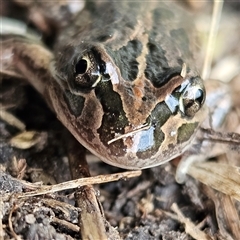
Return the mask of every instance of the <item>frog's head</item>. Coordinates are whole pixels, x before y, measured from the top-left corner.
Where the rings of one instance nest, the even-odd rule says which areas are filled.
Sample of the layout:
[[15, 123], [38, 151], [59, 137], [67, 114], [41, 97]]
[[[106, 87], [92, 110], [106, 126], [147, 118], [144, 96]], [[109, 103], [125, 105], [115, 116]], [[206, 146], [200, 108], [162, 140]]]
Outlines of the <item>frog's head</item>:
[[[155, 68], [150, 65], [161, 55], [156, 52], [149, 55], [150, 48], [142, 55], [138, 53], [140, 46], [138, 42], [131, 41], [130, 48], [126, 47], [117, 53], [105, 47], [90, 45], [85, 45], [66, 51], [70, 58], [62, 54], [56, 62], [57, 79], [63, 89], [62, 94], [63, 104], [54, 107], [61, 120], [77, 139], [81, 143], [105, 162], [119, 167], [132, 169], [149, 167], [161, 164], [181, 154], [189, 145], [198, 127], [204, 118], [204, 111], [202, 107], [205, 100], [205, 89], [202, 81], [196, 72], [188, 68], [180, 61], [172, 66], [160, 66], [156, 69], [156, 63], [152, 64]], [[130, 56], [126, 55], [129, 49], [133, 49]]]

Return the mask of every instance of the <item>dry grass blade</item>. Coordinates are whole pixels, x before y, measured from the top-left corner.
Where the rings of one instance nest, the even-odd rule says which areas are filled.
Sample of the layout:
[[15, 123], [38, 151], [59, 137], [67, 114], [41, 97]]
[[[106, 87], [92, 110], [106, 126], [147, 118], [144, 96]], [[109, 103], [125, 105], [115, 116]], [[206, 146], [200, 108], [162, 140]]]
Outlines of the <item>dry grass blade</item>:
[[225, 164], [209, 162], [196, 162], [189, 166], [187, 173], [196, 179], [205, 184], [213, 188], [230, 196], [239, 201], [240, 201], [240, 168], [238, 167], [232, 166]]
[[[221, 208], [220, 213], [217, 215], [220, 215], [226, 219], [226, 225], [223, 225], [222, 229], [224, 230], [222, 231], [227, 231], [227, 229], [230, 229], [231, 232], [234, 237], [234, 239], [240, 239], [240, 227], [239, 223], [240, 221], [238, 213], [234, 203], [236, 202], [228, 196], [222, 194], [220, 195], [224, 195], [219, 199], [223, 204], [222, 203], [223, 208]], [[216, 203], [216, 199], [215, 202], [216, 207], [220, 205], [218, 205]], [[226, 229], [224, 228], [227, 224], [227, 228]], [[221, 215], [221, 211], [222, 209], [223, 213]], [[220, 227], [220, 222], [219, 225]]]
[[34, 131], [25, 131], [17, 135], [10, 139], [10, 142], [11, 146], [21, 149], [27, 149], [32, 147], [36, 145], [41, 143], [41, 141], [43, 145], [46, 140], [46, 136], [47, 137], [46, 133], [42, 132], [41, 133]]
[[236, 239], [240, 239], [240, 227], [239, 223], [240, 221], [240, 217], [238, 211], [236, 207], [237, 205], [235, 200], [228, 196], [205, 185], [203, 188], [203, 190], [208, 197], [214, 202], [216, 219], [218, 224], [219, 232], [222, 237], [221, 239], [226, 239], [231, 240]]
[[216, 40], [219, 26], [219, 24], [221, 17], [222, 9], [224, 1], [225, 0], [219, 1], [214, 0], [214, 4], [212, 18], [211, 27], [209, 35], [208, 45], [207, 48], [207, 52], [205, 58], [204, 65], [202, 73], [202, 78], [206, 80], [207, 79], [209, 78], [210, 70], [212, 62], [213, 57], [213, 53]]
[[8, 112], [3, 109], [2, 110], [2, 106], [0, 106], [0, 118], [8, 123], [10, 123], [8, 124], [17, 128], [21, 131], [24, 131], [26, 128], [25, 124], [23, 123], [13, 115], [12, 114]]

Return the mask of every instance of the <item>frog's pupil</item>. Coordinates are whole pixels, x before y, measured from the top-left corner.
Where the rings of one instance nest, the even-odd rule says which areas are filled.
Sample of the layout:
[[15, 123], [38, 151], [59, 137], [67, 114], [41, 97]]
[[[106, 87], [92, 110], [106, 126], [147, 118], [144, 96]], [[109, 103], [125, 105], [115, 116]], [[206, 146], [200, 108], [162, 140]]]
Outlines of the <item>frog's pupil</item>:
[[87, 70], [87, 61], [85, 59], [81, 59], [76, 65], [75, 68], [76, 74], [84, 74]]

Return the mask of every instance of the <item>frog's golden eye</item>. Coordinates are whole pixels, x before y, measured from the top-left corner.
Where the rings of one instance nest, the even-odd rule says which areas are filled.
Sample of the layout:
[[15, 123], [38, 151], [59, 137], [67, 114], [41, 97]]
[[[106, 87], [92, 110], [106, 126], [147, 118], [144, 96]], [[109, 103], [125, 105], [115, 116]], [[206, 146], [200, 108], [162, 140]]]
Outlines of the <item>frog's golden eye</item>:
[[77, 89], [75, 90], [80, 90], [81, 92], [81, 88], [84, 92], [86, 90], [90, 90], [96, 86], [99, 81], [101, 81], [102, 74], [101, 73], [100, 65], [97, 58], [96, 57], [92, 52], [89, 52], [82, 57], [81, 57], [75, 65], [75, 85]]
[[189, 83], [183, 91], [180, 97], [179, 102], [179, 108], [182, 113], [189, 117], [193, 117], [200, 109], [204, 103], [206, 94], [205, 91], [205, 89], [202, 83], [202, 81], [199, 77], [199, 79], [194, 79], [189, 81]]

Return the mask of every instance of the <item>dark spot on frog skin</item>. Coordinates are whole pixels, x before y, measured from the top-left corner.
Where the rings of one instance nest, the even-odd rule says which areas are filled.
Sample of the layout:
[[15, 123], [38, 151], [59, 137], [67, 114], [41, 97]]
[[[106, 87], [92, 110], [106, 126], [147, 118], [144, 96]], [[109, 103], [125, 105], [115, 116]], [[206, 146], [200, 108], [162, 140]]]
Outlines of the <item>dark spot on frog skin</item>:
[[64, 94], [64, 98], [70, 110], [71, 114], [72, 114], [76, 117], [79, 117], [82, 113], [82, 111], [84, 107], [85, 98], [84, 97], [72, 94], [70, 91], [66, 90]]
[[109, 51], [109, 53], [114, 60], [115, 64], [119, 67], [121, 74], [124, 80], [129, 81], [133, 81], [137, 78], [138, 70], [138, 66], [139, 64], [136, 59], [140, 54], [141, 56], [142, 48], [142, 43], [138, 40], [131, 40], [133, 41], [129, 41], [127, 45], [122, 47], [116, 51]]
[[106, 82], [101, 82], [97, 85], [95, 89], [95, 93], [100, 102], [101, 102], [104, 114], [102, 118], [102, 124], [97, 131], [99, 135], [101, 141], [108, 149], [112, 154], [122, 156], [126, 153], [126, 145], [125, 147], [122, 140], [115, 141], [111, 144], [107, 143], [116, 137], [116, 135], [121, 135], [125, 133], [125, 127], [129, 124], [124, 111], [123, 108], [121, 99], [118, 93], [114, 92], [112, 86], [111, 81], [104, 81]]
[[196, 123], [188, 123], [184, 124], [180, 127], [178, 128], [177, 137], [178, 135], [177, 139], [177, 142], [178, 144], [181, 143], [188, 141], [192, 136], [195, 130], [199, 124], [199, 122], [194, 122]]

